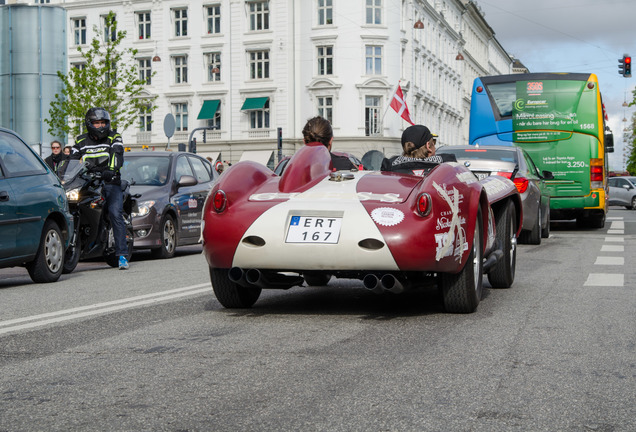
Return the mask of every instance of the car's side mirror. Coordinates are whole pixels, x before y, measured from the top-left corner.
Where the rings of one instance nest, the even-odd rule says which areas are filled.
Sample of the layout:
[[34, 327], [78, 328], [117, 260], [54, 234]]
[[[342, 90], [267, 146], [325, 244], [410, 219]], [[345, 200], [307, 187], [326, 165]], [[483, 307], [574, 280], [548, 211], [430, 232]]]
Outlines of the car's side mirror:
[[197, 184], [198, 184], [198, 182], [196, 178], [192, 176], [188, 175], [184, 175], [180, 177], [178, 182], [177, 185], [178, 188], [181, 187], [193, 186]]
[[625, 185], [621, 186], [627, 190], [629, 190], [633, 188], [632, 186], [624, 184]]
[[554, 179], [554, 176], [552, 172], [547, 170], [543, 170], [542, 172], [542, 176], [544, 180], [550, 180]]

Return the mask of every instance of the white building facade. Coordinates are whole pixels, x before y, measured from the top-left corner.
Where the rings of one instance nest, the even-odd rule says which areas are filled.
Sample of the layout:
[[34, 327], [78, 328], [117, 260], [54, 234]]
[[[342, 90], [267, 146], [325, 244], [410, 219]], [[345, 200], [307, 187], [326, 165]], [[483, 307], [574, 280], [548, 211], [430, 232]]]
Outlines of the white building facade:
[[[332, 122], [335, 137], [334, 149], [360, 155], [373, 148], [393, 155], [400, 151], [399, 137], [407, 124], [389, 105], [399, 81], [413, 121], [427, 126], [438, 135], [440, 144], [454, 145], [467, 143], [472, 79], [481, 75], [511, 73], [512, 61], [497, 41], [476, 4], [465, 0], [51, 0], [50, 4], [61, 5], [68, 11], [68, 67], [78, 66], [82, 59], [76, 48], [88, 46], [94, 36], [94, 25], [103, 29], [105, 16], [112, 10], [116, 15], [119, 29], [128, 32], [123, 45], [138, 50], [135, 61], [141, 76], [147, 79], [147, 95], [158, 95], [153, 113], [140, 113], [137, 128], [121, 131], [126, 145], [135, 149], [146, 146], [163, 149], [168, 141], [162, 125], [167, 114], [174, 115], [176, 126], [171, 147], [195, 137], [198, 152], [217, 151], [227, 160], [237, 161], [244, 150], [276, 150], [279, 127], [282, 138], [284, 154], [292, 154], [302, 143], [302, 128], [309, 117], [321, 114]], [[202, 130], [193, 130], [206, 127], [205, 144]]]

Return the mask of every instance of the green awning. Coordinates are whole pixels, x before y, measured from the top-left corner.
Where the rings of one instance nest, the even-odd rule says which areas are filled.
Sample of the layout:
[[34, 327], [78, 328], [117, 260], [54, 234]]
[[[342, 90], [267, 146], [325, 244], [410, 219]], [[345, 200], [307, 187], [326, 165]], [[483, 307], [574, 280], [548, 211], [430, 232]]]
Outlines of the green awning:
[[199, 113], [197, 118], [198, 120], [203, 119], [213, 119], [218, 109], [221, 100], [205, 100]]
[[244, 111], [249, 110], [258, 110], [263, 109], [268, 100], [268, 97], [259, 97], [257, 98], [246, 98], [246, 99], [241, 109], [242, 110]]

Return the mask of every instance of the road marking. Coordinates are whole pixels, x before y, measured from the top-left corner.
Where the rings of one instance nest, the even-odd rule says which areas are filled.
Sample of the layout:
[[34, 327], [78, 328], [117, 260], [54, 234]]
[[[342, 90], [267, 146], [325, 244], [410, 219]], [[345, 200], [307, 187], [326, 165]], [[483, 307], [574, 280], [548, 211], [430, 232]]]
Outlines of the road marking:
[[610, 229], [624, 230], [624, 222], [622, 221], [613, 221], [610, 226]]
[[64, 310], [4, 321], [0, 321], [0, 335], [14, 331], [27, 329], [89, 316], [101, 314], [164, 301], [203, 293], [207, 292], [211, 292], [211, 283], [206, 283], [154, 293], [85, 306]]
[[624, 234], [624, 230], [616, 230], [610, 229], [606, 232], [609, 234], [613, 234], [622, 235]]
[[625, 218], [621, 216], [619, 217], [607, 217], [606, 220], [622, 220]]
[[611, 237], [605, 237], [605, 242], [617, 242], [624, 243], [624, 237], [621, 237], [613, 236]]
[[624, 252], [624, 246], [622, 245], [603, 245], [601, 248], [601, 252]]
[[622, 274], [595, 273], [590, 273], [587, 280], [584, 284], [584, 286], [624, 286], [624, 275]]
[[596, 265], [624, 265], [624, 257], [608, 257], [600, 256], [602, 257], [597, 257], [595, 264]]

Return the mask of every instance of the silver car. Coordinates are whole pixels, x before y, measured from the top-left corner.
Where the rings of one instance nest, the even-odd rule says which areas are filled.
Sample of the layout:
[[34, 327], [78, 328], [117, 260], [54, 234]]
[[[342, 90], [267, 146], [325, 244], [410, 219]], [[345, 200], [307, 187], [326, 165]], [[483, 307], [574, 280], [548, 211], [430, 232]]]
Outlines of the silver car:
[[625, 206], [627, 209], [636, 210], [636, 177], [612, 177], [608, 179], [609, 193], [609, 205]]
[[520, 243], [541, 244], [541, 238], [549, 238], [550, 228], [550, 192], [544, 181], [553, 178], [552, 172], [548, 171], [540, 172], [528, 154], [521, 148], [514, 146], [471, 146], [445, 146], [438, 149], [435, 154], [454, 154], [459, 163], [464, 165], [469, 169], [480, 179], [492, 175], [500, 175], [511, 179], [515, 184], [521, 195], [523, 215], [522, 231], [519, 238]]

